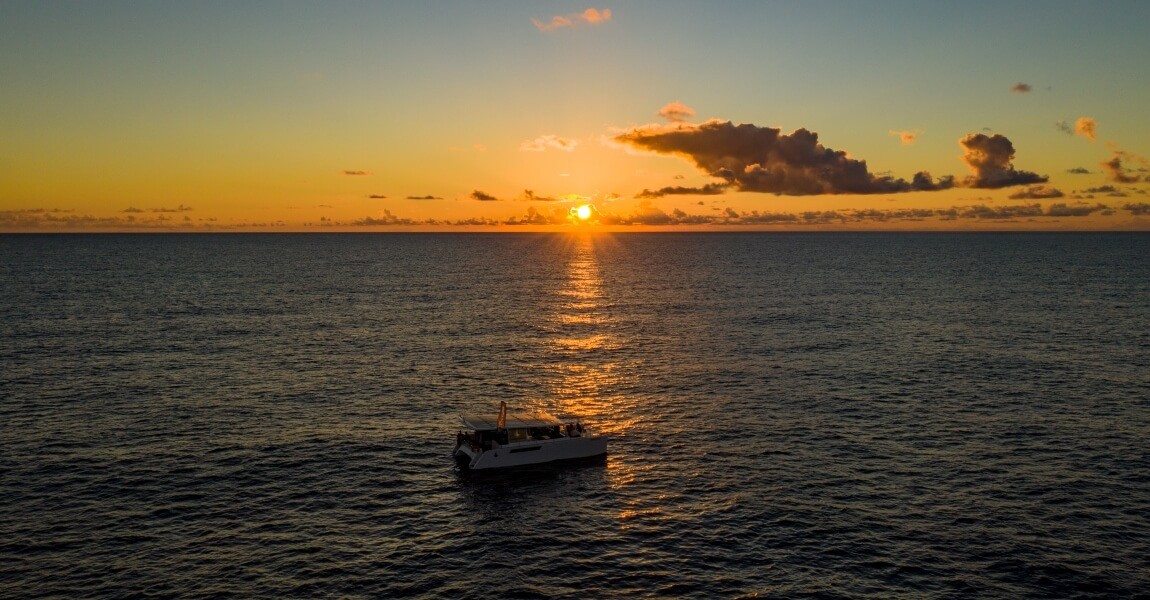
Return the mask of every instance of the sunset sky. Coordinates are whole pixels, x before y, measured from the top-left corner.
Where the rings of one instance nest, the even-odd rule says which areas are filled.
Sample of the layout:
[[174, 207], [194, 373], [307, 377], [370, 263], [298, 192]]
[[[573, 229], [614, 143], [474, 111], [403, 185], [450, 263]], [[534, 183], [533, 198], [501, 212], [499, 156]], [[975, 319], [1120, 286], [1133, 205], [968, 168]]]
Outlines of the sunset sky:
[[625, 2], [614, 4], [558, 2], [71, 2], [9, 0], [0, 6], [0, 231], [105, 230], [421, 230], [886, 229], [1150, 229], [1150, 1], [1098, 2]]

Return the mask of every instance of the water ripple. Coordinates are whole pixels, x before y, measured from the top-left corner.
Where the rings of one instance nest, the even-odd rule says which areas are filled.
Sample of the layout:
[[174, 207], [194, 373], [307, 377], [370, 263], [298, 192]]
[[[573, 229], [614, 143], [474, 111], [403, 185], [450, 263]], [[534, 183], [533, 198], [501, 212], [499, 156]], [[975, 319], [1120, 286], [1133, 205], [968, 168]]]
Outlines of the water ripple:
[[[1150, 303], [1150, 238], [1143, 235], [734, 235], [25, 236], [0, 237], [0, 423], [0, 597], [84, 596], [285, 597], [560, 597], [1143, 598], [1150, 581]], [[602, 463], [487, 474], [460, 473], [448, 456], [458, 413], [490, 409], [502, 398], [527, 408], [583, 413], [612, 436], [611, 455]]]

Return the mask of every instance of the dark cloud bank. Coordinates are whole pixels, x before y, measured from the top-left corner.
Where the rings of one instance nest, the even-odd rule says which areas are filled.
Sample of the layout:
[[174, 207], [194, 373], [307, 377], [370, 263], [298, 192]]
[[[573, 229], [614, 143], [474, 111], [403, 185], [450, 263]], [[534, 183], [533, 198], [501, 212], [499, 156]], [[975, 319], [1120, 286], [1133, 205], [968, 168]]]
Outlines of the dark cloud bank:
[[1016, 170], [1013, 165], [1015, 151], [1010, 139], [998, 134], [971, 133], [958, 142], [964, 150], [963, 159], [973, 175], [957, 183], [952, 175], [934, 179], [928, 171], [917, 172], [910, 181], [870, 172], [865, 161], [849, 157], [846, 152], [828, 148], [819, 142], [817, 133], [801, 128], [788, 135], [775, 128], [713, 120], [698, 125], [678, 123], [638, 127], [615, 136], [615, 141], [642, 150], [687, 158], [705, 173], [723, 180], [700, 188], [669, 187], [658, 190], [645, 190], [638, 196], [648, 198], [677, 194], [715, 194], [727, 190], [793, 195], [848, 194], [875, 194], [941, 190], [957, 186], [976, 188], [998, 188], [1047, 182], [1047, 178], [1027, 171]]

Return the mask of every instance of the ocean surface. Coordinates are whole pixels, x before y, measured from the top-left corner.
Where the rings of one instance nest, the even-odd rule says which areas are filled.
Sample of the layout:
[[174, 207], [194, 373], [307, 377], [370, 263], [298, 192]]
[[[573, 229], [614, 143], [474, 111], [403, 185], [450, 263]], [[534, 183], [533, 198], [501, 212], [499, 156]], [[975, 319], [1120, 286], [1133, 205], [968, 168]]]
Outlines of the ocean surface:
[[[444, 234], [0, 235], [0, 597], [731, 598], [1146, 598], [1150, 592], [1150, 234], [735, 234]], [[450, 458], [460, 413], [495, 412], [501, 399], [515, 407], [582, 414], [611, 439], [607, 461], [479, 476], [460, 472]]]

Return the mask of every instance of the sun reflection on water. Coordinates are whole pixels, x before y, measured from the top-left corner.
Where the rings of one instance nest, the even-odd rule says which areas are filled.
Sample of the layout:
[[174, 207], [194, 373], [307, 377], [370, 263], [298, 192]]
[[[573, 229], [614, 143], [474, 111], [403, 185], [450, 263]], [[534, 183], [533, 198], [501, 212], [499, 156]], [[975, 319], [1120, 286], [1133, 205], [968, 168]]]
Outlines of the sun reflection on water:
[[[614, 303], [604, 282], [603, 270], [614, 257], [610, 253], [619, 250], [610, 235], [588, 233], [566, 237], [562, 251], [565, 257], [565, 269], [558, 288], [554, 290], [553, 313], [548, 317], [547, 334], [542, 337], [542, 359], [539, 365], [550, 410], [558, 413], [581, 415], [600, 433], [611, 437], [606, 472], [607, 485], [615, 490], [632, 485], [646, 467], [636, 463], [626, 452], [626, 437], [639, 423], [633, 400], [626, 392], [634, 384], [635, 364], [631, 356], [632, 344], [621, 332], [622, 328], [613, 313]], [[650, 518], [659, 511], [642, 501], [639, 505], [623, 505], [618, 516], [623, 527], [636, 518]]]
[[619, 390], [631, 375], [618, 358], [628, 345], [618, 332], [618, 324], [611, 314], [611, 305], [601, 272], [601, 253], [609, 250], [610, 236], [587, 233], [565, 237], [566, 264], [562, 286], [554, 292], [557, 300], [551, 320], [553, 331], [543, 339], [546, 359], [542, 365], [546, 373], [547, 391], [557, 411], [584, 416], [593, 421], [599, 431], [609, 435], [622, 433], [629, 420], [619, 411], [624, 403], [618, 402]]

